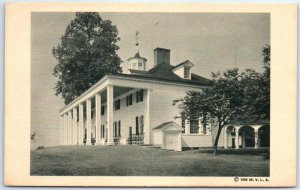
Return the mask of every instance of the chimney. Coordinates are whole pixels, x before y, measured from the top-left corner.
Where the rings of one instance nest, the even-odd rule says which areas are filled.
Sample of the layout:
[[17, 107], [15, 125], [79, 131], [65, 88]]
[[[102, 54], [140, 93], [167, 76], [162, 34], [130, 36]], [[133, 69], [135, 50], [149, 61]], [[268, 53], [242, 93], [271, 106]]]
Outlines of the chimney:
[[160, 64], [166, 64], [170, 65], [170, 50], [168, 49], [161, 48], [158, 48], [154, 49], [154, 66], [156, 66]]

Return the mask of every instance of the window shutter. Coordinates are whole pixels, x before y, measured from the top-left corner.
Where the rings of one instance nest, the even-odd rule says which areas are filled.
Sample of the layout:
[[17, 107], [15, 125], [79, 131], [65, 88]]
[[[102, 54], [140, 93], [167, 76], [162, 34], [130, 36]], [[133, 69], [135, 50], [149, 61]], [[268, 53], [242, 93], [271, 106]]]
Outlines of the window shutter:
[[140, 92], [140, 101], [143, 101], [143, 96], [144, 95], [143, 91], [144, 93], [143, 88]]
[[136, 94], [136, 103], [140, 102], [139, 101], [139, 91], [137, 91]]
[[118, 131], [118, 135], [120, 138], [121, 134], [121, 121], [119, 121]]
[[144, 133], [144, 116], [141, 116], [140, 119], [141, 120], [140, 123], [141, 130], [139, 131], [142, 133]]
[[136, 119], [136, 134], [139, 134], [139, 125], [138, 120], [139, 120], [137, 116]]
[[130, 94], [129, 99], [129, 105], [132, 105], [132, 94]]

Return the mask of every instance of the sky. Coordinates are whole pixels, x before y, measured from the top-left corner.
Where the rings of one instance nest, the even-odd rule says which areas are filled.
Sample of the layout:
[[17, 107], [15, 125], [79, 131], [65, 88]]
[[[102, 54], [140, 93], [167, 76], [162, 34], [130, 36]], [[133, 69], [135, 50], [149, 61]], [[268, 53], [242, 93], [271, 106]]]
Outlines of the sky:
[[[223, 13], [121, 13], [99, 13], [102, 19], [112, 20], [112, 24], [117, 26], [121, 40], [118, 42], [119, 48], [118, 54], [124, 62], [121, 65], [126, 72], [127, 64], [126, 60], [134, 55], [136, 51], [135, 44], [135, 33], [139, 30], [140, 55], [147, 59], [147, 70], [151, 69], [153, 65], [154, 54], [153, 50], [157, 47], [166, 48], [171, 50], [171, 64], [176, 65], [188, 59], [196, 65], [192, 68], [192, 72], [207, 78], [211, 78], [211, 73], [221, 71], [235, 67], [239, 68], [241, 71], [247, 68], [253, 69], [259, 72], [263, 71], [262, 54], [262, 49], [266, 44], [270, 44], [270, 15], [262, 13], [258, 14], [254, 13], [241, 13], [239, 14]], [[55, 96], [55, 92], [54, 87], [57, 80], [52, 73], [57, 61], [52, 54], [52, 48], [56, 46], [60, 42], [60, 38], [64, 33], [67, 26], [75, 17], [75, 13], [45, 13], [38, 12], [32, 13], [31, 28], [31, 133], [36, 133], [36, 140], [33, 146], [55, 146], [59, 144], [59, 114], [58, 110], [64, 106], [61, 96]]]

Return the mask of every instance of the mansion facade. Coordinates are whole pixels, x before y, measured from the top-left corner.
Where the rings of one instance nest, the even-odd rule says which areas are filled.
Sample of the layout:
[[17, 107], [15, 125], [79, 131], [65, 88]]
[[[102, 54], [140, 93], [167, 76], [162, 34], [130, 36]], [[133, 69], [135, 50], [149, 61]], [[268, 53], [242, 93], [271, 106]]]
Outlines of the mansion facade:
[[[156, 48], [154, 51], [154, 66], [151, 70], [146, 70], [147, 59], [141, 57], [138, 51], [134, 56], [128, 59], [129, 68], [127, 73], [111, 74], [105, 76], [80, 96], [60, 110], [60, 145], [104, 145], [127, 144], [138, 144], [160, 146], [161, 148], [179, 151], [183, 148], [200, 147], [212, 147], [213, 143], [212, 126], [203, 126], [199, 120], [187, 122], [182, 115], [183, 107], [180, 105], [173, 105], [173, 100], [185, 97], [187, 91], [200, 91], [204, 88], [208, 87], [210, 80], [195, 74], [192, 71], [194, 64], [188, 60], [175, 66], [170, 64], [170, 50], [162, 48]], [[237, 148], [246, 146], [247, 134], [243, 133], [232, 134], [228, 126], [222, 133], [219, 140], [219, 146], [223, 146], [226, 148], [230, 146]], [[253, 142], [259, 142], [259, 134]]]

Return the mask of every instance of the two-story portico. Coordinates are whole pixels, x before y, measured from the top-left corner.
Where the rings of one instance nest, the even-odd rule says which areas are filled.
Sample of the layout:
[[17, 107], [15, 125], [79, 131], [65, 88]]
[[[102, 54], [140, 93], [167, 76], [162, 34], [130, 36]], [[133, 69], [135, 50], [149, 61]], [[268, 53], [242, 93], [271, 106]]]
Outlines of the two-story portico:
[[[189, 71], [193, 65], [189, 60], [176, 66], [170, 65], [170, 50], [158, 48], [154, 50], [155, 54], [155, 67], [145, 72], [145, 62], [148, 60], [141, 58], [138, 53], [132, 58], [129, 59], [132, 68], [139, 65], [139, 60], [143, 62], [141, 69], [129, 69], [129, 74], [119, 74], [107, 75], [76, 99], [60, 110], [61, 124], [61, 144], [66, 145], [81, 145], [85, 143], [89, 145], [93, 143], [105, 145], [110, 145], [117, 142], [123, 144], [128, 143], [128, 138], [134, 135], [134, 138], [143, 137], [143, 144], [157, 144], [160, 140], [155, 139], [152, 129], [161, 124], [167, 121], [176, 121], [180, 126], [183, 122], [179, 119], [180, 113], [180, 109], [172, 105], [172, 101], [181, 97], [184, 97], [186, 92], [192, 90], [200, 90], [207, 86], [209, 80], [194, 74]], [[189, 134], [188, 124], [186, 126], [188, 130], [186, 133]], [[176, 70], [176, 73], [171, 70]]]

